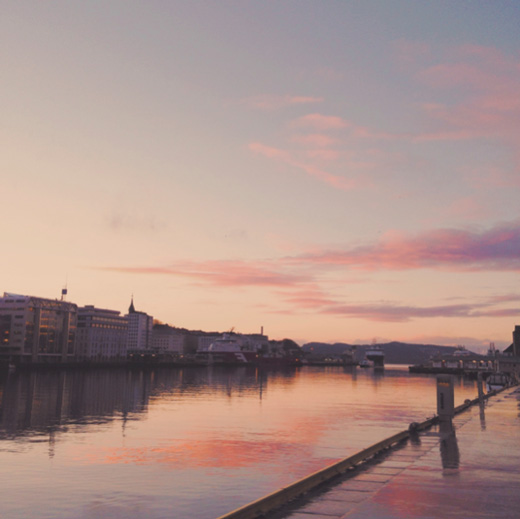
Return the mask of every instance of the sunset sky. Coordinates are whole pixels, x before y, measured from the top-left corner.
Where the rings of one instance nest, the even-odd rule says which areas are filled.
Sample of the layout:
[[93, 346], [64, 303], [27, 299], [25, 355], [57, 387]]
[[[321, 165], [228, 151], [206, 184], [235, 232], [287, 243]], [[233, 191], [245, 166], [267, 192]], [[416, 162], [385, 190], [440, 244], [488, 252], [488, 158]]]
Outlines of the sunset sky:
[[126, 312], [133, 293], [136, 308], [174, 326], [213, 331], [265, 332], [272, 338], [332, 342], [406, 341], [464, 345], [481, 351], [493, 340], [500, 349], [509, 344], [514, 326], [520, 322], [520, 1], [439, 0], [133, 1], [45, 1], [3, 0], [0, 5], [0, 226], [0, 291], [55, 298], [67, 283], [69, 301]]

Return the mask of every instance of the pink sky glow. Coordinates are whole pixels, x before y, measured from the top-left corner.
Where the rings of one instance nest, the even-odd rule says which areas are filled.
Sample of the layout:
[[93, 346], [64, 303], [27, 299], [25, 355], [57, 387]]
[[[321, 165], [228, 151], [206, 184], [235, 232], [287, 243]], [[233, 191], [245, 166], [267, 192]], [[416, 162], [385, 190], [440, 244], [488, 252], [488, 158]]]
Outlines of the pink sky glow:
[[6, 2], [0, 20], [3, 48], [10, 49], [0, 57], [3, 73], [0, 131], [2, 253], [0, 257], [0, 291], [56, 297], [67, 283], [70, 301], [126, 311], [132, 292], [138, 308], [171, 325], [195, 329], [257, 332], [262, 325], [271, 338], [291, 337], [299, 342], [369, 342], [374, 338], [459, 344], [484, 351], [490, 341], [506, 347], [520, 318], [519, 299], [515, 292], [520, 271], [520, 7], [513, 2], [474, 2], [470, 11], [463, 2], [418, 4], [410, 0], [320, 3], [211, 2], [206, 0], [134, 3], [73, 3], [59, 2]]

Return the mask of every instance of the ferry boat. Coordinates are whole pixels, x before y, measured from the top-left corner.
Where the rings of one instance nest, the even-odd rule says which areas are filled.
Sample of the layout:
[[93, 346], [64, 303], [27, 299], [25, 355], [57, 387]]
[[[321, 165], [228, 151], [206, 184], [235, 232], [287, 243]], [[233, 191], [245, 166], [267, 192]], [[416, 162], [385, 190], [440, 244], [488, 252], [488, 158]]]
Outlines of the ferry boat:
[[207, 349], [201, 349], [197, 350], [195, 358], [197, 362], [204, 364], [248, 364], [256, 362], [258, 356], [255, 351], [248, 350], [241, 346], [238, 340], [225, 334], [223, 337], [213, 341]]
[[373, 362], [374, 368], [384, 368], [384, 352], [379, 346], [373, 345], [367, 349], [365, 356], [366, 360]]

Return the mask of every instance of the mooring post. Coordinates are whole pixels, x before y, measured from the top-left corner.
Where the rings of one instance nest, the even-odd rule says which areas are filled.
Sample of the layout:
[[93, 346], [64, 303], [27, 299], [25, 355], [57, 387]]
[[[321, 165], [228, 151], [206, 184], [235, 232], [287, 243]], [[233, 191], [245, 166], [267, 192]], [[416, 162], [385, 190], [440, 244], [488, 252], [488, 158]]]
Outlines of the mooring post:
[[479, 371], [477, 375], [477, 380], [478, 398], [480, 403], [482, 403], [484, 399], [483, 384], [483, 377], [482, 372]]
[[454, 415], [454, 390], [453, 377], [450, 375], [437, 375], [437, 412], [440, 421], [446, 421], [451, 422]]

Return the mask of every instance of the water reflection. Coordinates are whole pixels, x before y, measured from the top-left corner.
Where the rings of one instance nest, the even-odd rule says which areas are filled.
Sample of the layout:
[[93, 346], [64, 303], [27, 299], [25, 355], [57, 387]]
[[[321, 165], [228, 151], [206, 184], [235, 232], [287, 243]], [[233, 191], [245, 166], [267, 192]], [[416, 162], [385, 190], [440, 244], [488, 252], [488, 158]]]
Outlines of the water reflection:
[[175, 395], [179, 396], [203, 394], [210, 397], [212, 393], [230, 397], [255, 392], [260, 400], [267, 385], [269, 376], [286, 385], [294, 382], [294, 370], [282, 370], [269, 373], [246, 367], [231, 369], [212, 367], [206, 369], [161, 369], [151, 370], [101, 369], [85, 371], [40, 371], [18, 372], [9, 374], [0, 389], [1, 393], [0, 416], [0, 438], [13, 438], [26, 434], [48, 433], [59, 430], [68, 424], [81, 425], [100, 424], [118, 418], [125, 420], [136, 420], [146, 413], [150, 402], [165, 395]]
[[439, 423], [440, 450], [443, 472], [445, 475], [458, 473], [460, 462], [460, 455], [454, 426], [451, 420], [441, 420]]
[[28, 433], [34, 434], [55, 431], [68, 424], [100, 423], [112, 419], [117, 412], [123, 415], [142, 412], [150, 396], [151, 386], [150, 376], [119, 370], [106, 371], [80, 372], [55, 371], [39, 372], [25, 372], [10, 374], [5, 384], [2, 396], [0, 411], [0, 436], [12, 438]]
[[484, 431], [486, 430], [485, 408], [485, 401], [480, 401], [479, 404], [479, 414], [481, 430]]
[[[408, 374], [407, 368], [388, 368], [382, 373], [335, 367], [325, 369], [309, 367], [275, 371], [262, 371], [252, 368], [225, 368], [214, 366], [208, 368], [17, 372], [0, 382], [0, 485], [12, 500], [2, 503], [8, 518], [78, 517], [94, 503], [103, 502], [121, 506], [138, 496], [140, 503], [151, 503], [141, 516], [150, 519], [161, 519], [174, 509], [178, 517], [212, 518], [260, 497], [406, 428], [412, 421], [421, 421], [435, 411], [435, 378]], [[475, 388], [462, 382], [455, 388], [456, 399], [460, 402], [475, 395]], [[453, 464], [453, 437], [447, 436], [445, 448], [446, 465]], [[37, 488], [42, 490], [27, 496], [26, 488]]]

